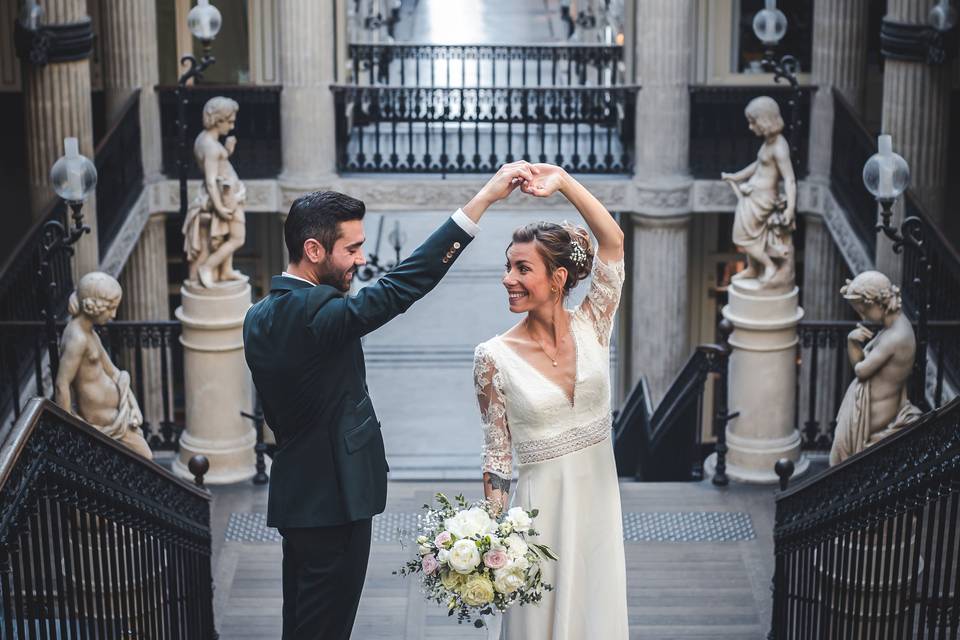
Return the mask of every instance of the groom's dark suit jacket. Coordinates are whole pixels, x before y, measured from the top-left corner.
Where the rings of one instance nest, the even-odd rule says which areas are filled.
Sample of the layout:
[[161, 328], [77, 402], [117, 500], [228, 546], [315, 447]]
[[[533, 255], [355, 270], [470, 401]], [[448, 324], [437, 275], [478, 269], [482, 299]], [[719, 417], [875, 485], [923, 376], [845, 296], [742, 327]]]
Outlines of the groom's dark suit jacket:
[[243, 329], [245, 356], [261, 398], [265, 419], [276, 435], [278, 445], [271, 471], [268, 506], [268, 526], [282, 528], [330, 526], [368, 518], [384, 510], [388, 471], [380, 425], [367, 391], [364, 358], [360, 338], [390, 321], [434, 288], [472, 238], [450, 218], [409, 257], [387, 275], [348, 298], [328, 284], [315, 286], [291, 277], [273, 276], [270, 293], [247, 311]]

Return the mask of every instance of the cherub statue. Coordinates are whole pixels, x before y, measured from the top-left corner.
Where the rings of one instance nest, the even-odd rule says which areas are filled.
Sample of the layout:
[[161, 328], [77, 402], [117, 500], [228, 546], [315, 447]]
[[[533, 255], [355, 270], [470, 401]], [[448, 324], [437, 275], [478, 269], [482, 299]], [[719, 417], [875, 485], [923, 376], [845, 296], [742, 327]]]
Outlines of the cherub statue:
[[216, 282], [243, 279], [243, 274], [233, 269], [233, 255], [245, 242], [245, 218], [244, 214], [245, 188], [229, 161], [238, 141], [230, 135], [222, 145], [219, 140], [234, 128], [239, 105], [236, 101], [222, 96], [211, 98], [205, 105], [203, 111], [203, 130], [197, 137], [194, 144], [194, 156], [204, 175], [203, 188], [188, 210], [183, 226], [184, 248], [189, 264], [189, 280], [197, 281], [204, 287], [213, 287]]
[[55, 401], [63, 408], [84, 420], [108, 436], [119, 441], [143, 457], [152, 459], [152, 453], [141, 431], [143, 416], [133, 392], [129, 373], [118, 369], [111, 360], [94, 329], [94, 325], [103, 325], [114, 318], [122, 296], [122, 290], [116, 279], [103, 272], [91, 272], [81, 277], [76, 291], [71, 295], [68, 308], [72, 317], [62, 334], [60, 363], [55, 384]]
[[901, 298], [899, 290], [883, 273], [867, 270], [847, 282], [840, 292], [865, 322], [882, 327], [876, 334], [861, 323], [848, 336], [848, 355], [854, 369], [855, 377], [848, 388], [837, 415], [837, 423], [829, 464], [835, 465], [891, 434], [921, 414], [920, 410], [910, 402], [907, 396], [907, 382], [912, 370], [916, 349], [916, 341], [912, 325], [901, 311]]
[[[778, 104], [770, 97], [762, 96], [754, 99], [746, 106], [745, 113], [751, 131], [764, 141], [753, 163], [736, 173], [721, 173], [721, 179], [730, 183], [738, 199], [733, 228], [733, 241], [747, 256], [747, 268], [734, 276], [734, 280], [757, 279], [761, 289], [786, 290], [794, 285], [794, 251], [792, 237], [795, 226], [797, 187], [788, 144], [782, 133], [784, 125]], [[779, 185], [782, 179], [786, 197], [781, 196]]]

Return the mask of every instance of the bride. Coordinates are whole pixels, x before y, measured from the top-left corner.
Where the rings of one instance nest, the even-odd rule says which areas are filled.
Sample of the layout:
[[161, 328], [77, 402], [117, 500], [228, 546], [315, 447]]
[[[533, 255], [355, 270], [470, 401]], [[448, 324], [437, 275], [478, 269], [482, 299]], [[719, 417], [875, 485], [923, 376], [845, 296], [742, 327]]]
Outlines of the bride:
[[[623, 232], [604, 206], [587, 190], [561, 168], [538, 163], [538, 174], [521, 188], [525, 193], [546, 198], [559, 190], [578, 210], [599, 242], [596, 256], [585, 228], [537, 222], [517, 229], [506, 252], [507, 260], [503, 283], [508, 293], [510, 311], [527, 316], [507, 332], [480, 344], [475, 351], [474, 379], [485, 433], [483, 468], [485, 498], [501, 509], [508, 506], [514, 448], [517, 453], [519, 476], [512, 504], [540, 511], [535, 523], [541, 540], [559, 556], [559, 561], [545, 563], [544, 580], [555, 588], [537, 605], [512, 608], [502, 619], [508, 640], [603, 638], [609, 640], [628, 638], [625, 564], [619, 491], [611, 440], [609, 349], [613, 320], [624, 278]], [[563, 304], [571, 289], [590, 274], [592, 280], [585, 300], [571, 311]]]

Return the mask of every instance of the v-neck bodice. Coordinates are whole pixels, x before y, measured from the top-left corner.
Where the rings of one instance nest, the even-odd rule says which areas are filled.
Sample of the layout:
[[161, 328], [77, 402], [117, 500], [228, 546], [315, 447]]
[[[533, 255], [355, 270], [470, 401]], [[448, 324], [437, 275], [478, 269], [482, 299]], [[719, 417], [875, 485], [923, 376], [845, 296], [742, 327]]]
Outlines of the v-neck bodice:
[[512, 460], [511, 445], [517, 449], [520, 464], [545, 460], [569, 450], [571, 442], [591, 444], [608, 435], [610, 426], [610, 362], [609, 345], [613, 315], [616, 309], [623, 280], [623, 262], [607, 265], [596, 259], [590, 291], [582, 304], [570, 312], [570, 330], [576, 353], [573, 397], [507, 344], [502, 336], [497, 336], [476, 347], [475, 379], [486, 431], [485, 469], [503, 474], [509, 473]]
[[572, 408], [575, 406], [577, 397], [577, 385], [579, 374], [579, 354], [580, 350], [578, 342], [577, 335], [573, 330], [573, 318], [572, 314], [568, 309], [569, 325], [570, 335], [574, 350], [573, 375], [573, 387], [569, 393], [560, 383], [552, 379], [521, 354], [507, 344], [501, 335], [496, 336], [502, 347], [514, 357], [518, 362], [527, 367], [540, 376], [546, 383], [555, 387], [559, 392], [563, 394]]

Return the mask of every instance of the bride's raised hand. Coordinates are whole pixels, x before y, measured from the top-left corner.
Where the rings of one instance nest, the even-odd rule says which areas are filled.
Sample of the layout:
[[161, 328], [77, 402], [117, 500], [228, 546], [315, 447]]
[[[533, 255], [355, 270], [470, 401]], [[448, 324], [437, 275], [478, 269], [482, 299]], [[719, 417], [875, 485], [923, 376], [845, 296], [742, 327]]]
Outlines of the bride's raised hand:
[[521, 189], [524, 193], [538, 197], [548, 197], [558, 191], [562, 186], [566, 173], [564, 169], [559, 166], [543, 163], [531, 165], [537, 170], [533, 180], [522, 185]]

